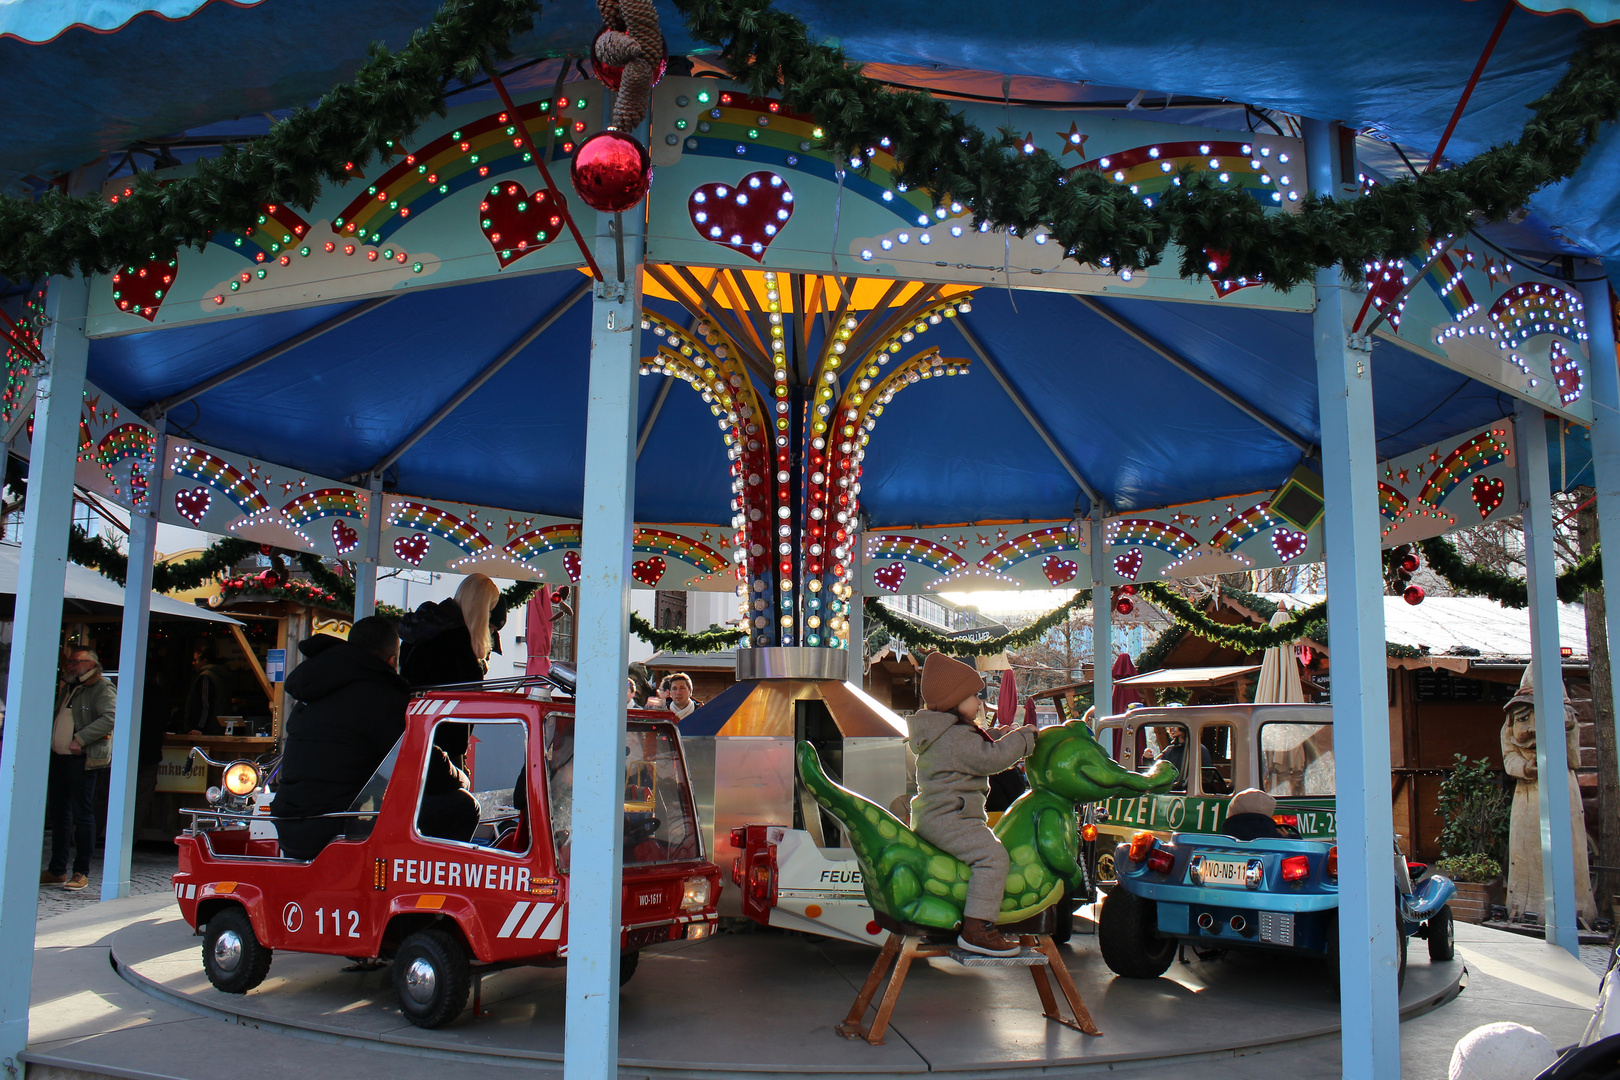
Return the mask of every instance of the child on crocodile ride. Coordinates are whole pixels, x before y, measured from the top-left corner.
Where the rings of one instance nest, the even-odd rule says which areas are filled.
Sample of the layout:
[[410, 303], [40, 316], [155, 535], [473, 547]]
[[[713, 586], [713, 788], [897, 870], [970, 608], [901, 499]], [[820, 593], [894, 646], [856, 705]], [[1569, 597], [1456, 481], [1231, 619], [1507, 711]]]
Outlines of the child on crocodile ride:
[[932, 653], [925, 662], [920, 690], [925, 709], [908, 718], [909, 743], [917, 758], [918, 795], [911, 802], [911, 826], [918, 835], [972, 867], [958, 943], [964, 949], [990, 956], [1015, 956], [1021, 951], [1017, 940], [1002, 936], [996, 925], [1010, 863], [1006, 850], [988, 827], [985, 804], [989, 789], [988, 778], [1022, 760], [1034, 749], [1036, 728], [1025, 725], [994, 739], [974, 722], [979, 713], [983, 680], [972, 667], [939, 653]]

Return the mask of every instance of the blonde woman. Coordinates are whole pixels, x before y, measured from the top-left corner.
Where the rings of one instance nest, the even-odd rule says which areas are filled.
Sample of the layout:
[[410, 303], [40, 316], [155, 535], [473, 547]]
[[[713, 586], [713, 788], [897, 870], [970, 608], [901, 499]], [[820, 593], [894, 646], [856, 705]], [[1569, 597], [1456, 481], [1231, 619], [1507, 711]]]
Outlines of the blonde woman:
[[[490, 616], [500, 597], [499, 587], [485, 574], [471, 574], [462, 581], [453, 599], [422, 604], [415, 612], [406, 615], [398, 624], [401, 641], [400, 672], [413, 689], [442, 685], [481, 682], [485, 676], [491, 645]], [[441, 724], [435, 737], [435, 744], [444, 749], [458, 767], [463, 767], [469, 731], [467, 724]]]

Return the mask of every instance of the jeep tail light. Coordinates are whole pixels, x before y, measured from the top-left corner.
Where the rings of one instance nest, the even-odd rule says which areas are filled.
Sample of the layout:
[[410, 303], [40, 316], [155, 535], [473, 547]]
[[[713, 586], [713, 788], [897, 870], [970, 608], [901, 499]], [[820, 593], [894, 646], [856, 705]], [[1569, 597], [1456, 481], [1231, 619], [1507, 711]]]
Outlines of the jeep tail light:
[[730, 830], [730, 838], [731, 846], [736, 850], [741, 851], [745, 849], [746, 845], [746, 826], [742, 827], [737, 827]]
[[757, 902], [771, 906], [775, 905], [772, 868], [768, 862], [760, 861], [750, 865], [748, 873], [748, 887], [751, 898]]
[[1098, 833], [1097, 825], [1091, 824], [1084, 824], [1081, 829], [1081, 837], [1084, 842], [1092, 842], [1096, 840]]
[[1337, 878], [1337, 845], [1330, 847], [1326, 860], [1324, 872], [1327, 877]]
[[1146, 854], [1147, 868], [1154, 873], [1167, 874], [1171, 871], [1174, 860], [1174, 848], [1167, 846], [1156, 846]]
[[738, 858], [732, 862], [731, 873], [731, 877], [734, 883], [740, 887], [743, 885], [743, 870], [745, 858]]
[[1133, 833], [1129, 843], [1128, 856], [1132, 862], [1141, 863], [1147, 858], [1148, 853], [1154, 846], [1156, 839], [1152, 832], [1144, 830]]
[[1298, 828], [1298, 815], [1289, 813], [1273, 814], [1273, 820], [1276, 825]]
[[1281, 877], [1286, 882], [1304, 880], [1309, 875], [1309, 864], [1308, 857], [1304, 855], [1297, 855], [1284, 858], [1281, 863]]

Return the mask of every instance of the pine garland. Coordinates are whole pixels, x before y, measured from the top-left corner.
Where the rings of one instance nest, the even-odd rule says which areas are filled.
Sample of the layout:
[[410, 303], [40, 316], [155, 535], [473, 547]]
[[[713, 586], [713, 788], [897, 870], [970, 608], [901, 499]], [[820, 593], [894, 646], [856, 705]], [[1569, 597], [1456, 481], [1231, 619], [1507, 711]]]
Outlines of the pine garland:
[[712, 626], [707, 630], [696, 632], [656, 629], [637, 612], [630, 612], [630, 630], [638, 638], [660, 650], [697, 654], [717, 652], [734, 647], [747, 637], [746, 631]]
[[133, 193], [110, 205], [97, 196], [72, 197], [54, 189], [37, 202], [0, 196], [0, 275], [14, 281], [41, 281], [52, 274], [105, 273], [186, 247], [202, 248], [214, 232], [255, 224], [267, 203], [310, 208], [325, 183], [340, 184], [377, 157], [386, 161], [426, 118], [446, 113], [445, 90], [454, 82], [479, 78], [486, 57], [509, 58], [508, 41], [533, 27], [538, 0], [447, 0], [429, 25], [417, 31], [405, 48], [395, 54], [378, 43], [352, 82], [334, 87], [314, 108], [298, 109], [245, 149], [227, 145], [217, 157], [199, 160], [191, 177], [166, 181], [144, 172], [132, 180]]
[[[226, 538], [215, 542], [200, 555], [183, 563], [159, 563], [153, 567], [153, 590], [160, 593], [183, 592], [198, 588], [227, 573], [238, 562], [259, 552], [260, 544], [237, 538]], [[128, 570], [128, 557], [100, 535], [90, 536], [75, 525], [69, 534], [68, 555], [71, 561], [94, 570], [120, 585], [125, 584]]]
[[339, 612], [352, 611], [352, 599], [345, 601], [313, 583], [295, 579], [277, 580], [269, 570], [256, 574], [224, 579], [220, 584], [220, 592], [210, 599], [210, 607], [218, 607], [229, 600], [240, 599], [258, 602], [288, 601], [310, 607], [317, 607]]
[[1543, 186], [1572, 176], [1605, 125], [1620, 117], [1620, 28], [1591, 29], [1556, 87], [1530, 106], [1536, 111], [1516, 143], [1494, 147], [1457, 168], [1396, 180], [1351, 201], [1309, 196], [1298, 214], [1268, 213], [1246, 192], [1190, 170], [1150, 204], [1096, 170], [1068, 173], [1059, 159], [1045, 152], [1023, 154], [1016, 133], [990, 134], [969, 123], [948, 104], [918, 91], [896, 91], [865, 77], [838, 46], [815, 43], [801, 18], [772, 8], [771, 0], [676, 0], [695, 39], [719, 46], [731, 77], [757, 96], [779, 91], [786, 107], [816, 115], [827, 146], [842, 154], [865, 157], [881, 143], [902, 163], [896, 182], [929, 192], [937, 205], [956, 201], [973, 212], [974, 221], [1021, 236], [1043, 226], [1074, 261], [1119, 270], [1157, 266], [1171, 243], [1182, 247], [1181, 278], [1207, 277], [1213, 254], [1225, 256], [1221, 277], [1258, 277], [1281, 291], [1309, 282], [1318, 268], [1336, 265], [1358, 280], [1369, 261], [1403, 257], [1424, 248], [1432, 237], [1460, 234], [1477, 214], [1492, 222], [1503, 220]]
[[1277, 626], [1253, 627], [1220, 623], [1198, 609], [1184, 597], [1160, 582], [1145, 582], [1137, 585], [1140, 593], [1165, 612], [1174, 620], [1202, 638], [1244, 653], [1260, 652], [1279, 645], [1290, 644], [1306, 636], [1318, 641], [1325, 641], [1327, 605], [1324, 601], [1296, 613], [1287, 621]]
[[979, 641], [948, 637], [918, 625], [900, 616], [881, 603], [877, 597], [866, 597], [863, 603], [864, 615], [914, 651], [936, 651], [955, 656], [987, 656], [1028, 647], [1041, 641], [1048, 631], [1067, 620], [1078, 609], [1090, 604], [1091, 590], [1085, 589], [1078, 592], [1068, 601], [1042, 616], [1030, 625], [997, 637]]
[[[1442, 536], [1418, 542], [1418, 546], [1430, 568], [1459, 592], [1493, 599], [1505, 607], [1523, 609], [1529, 604], [1526, 579], [1479, 566], [1464, 559], [1453, 544]], [[1592, 552], [1557, 575], [1557, 595], [1565, 603], [1581, 602], [1585, 592], [1603, 590], [1601, 550], [1595, 546]]]

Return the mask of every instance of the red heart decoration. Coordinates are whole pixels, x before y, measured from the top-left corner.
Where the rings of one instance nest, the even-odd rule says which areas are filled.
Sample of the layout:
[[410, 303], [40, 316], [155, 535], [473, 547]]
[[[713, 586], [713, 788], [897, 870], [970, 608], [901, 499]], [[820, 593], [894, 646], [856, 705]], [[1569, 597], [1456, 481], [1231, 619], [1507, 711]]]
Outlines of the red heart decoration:
[[1504, 499], [1505, 485], [1503, 479], [1477, 476], [1472, 479], [1471, 498], [1479, 511], [1482, 519], [1488, 517], [1490, 513], [1501, 505]]
[[581, 559], [579, 553], [573, 549], [564, 552], [562, 559], [565, 571], [571, 582], [578, 583], [581, 575]]
[[1061, 585], [1073, 579], [1077, 575], [1078, 565], [1074, 561], [1061, 559], [1053, 555], [1048, 555], [1042, 563], [1043, 572], [1050, 583], [1055, 586]]
[[661, 579], [666, 569], [666, 562], [660, 557], [655, 556], [646, 560], [638, 560], [632, 563], [632, 577], [637, 581], [649, 587], [655, 587]]
[[165, 256], [154, 255], [143, 264], [126, 265], [114, 273], [112, 281], [113, 296], [120, 310], [152, 322], [158, 310], [169, 291], [177, 272], [177, 256], [174, 251]]
[[430, 538], [426, 535], [418, 532], [410, 537], [397, 538], [392, 545], [396, 556], [414, 566], [420, 566], [422, 561], [430, 547]]
[[481, 229], [503, 267], [549, 244], [566, 227], [563, 217], [563, 200], [546, 189], [530, 191], [517, 182], [507, 181], [492, 187], [480, 204]]
[[354, 549], [358, 542], [358, 533], [344, 521], [340, 520], [334, 523], [332, 529], [333, 542], [339, 554], [346, 554]]
[[1127, 580], [1134, 581], [1143, 564], [1143, 556], [1140, 548], [1133, 548], [1128, 552], [1118, 556], [1113, 560], [1114, 570]]
[[710, 183], [697, 188], [689, 198], [689, 217], [698, 233], [711, 242], [733, 249], [757, 262], [762, 262], [765, 251], [792, 216], [794, 196], [787, 182], [780, 175], [767, 171], [757, 171], [742, 178], [737, 185]]
[[1273, 531], [1271, 538], [1272, 545], [1282, 562], [1287, 563], [1303, 553], [1308, 545], [1308, 537], [1303, 533], [1287, 528], [1278, 528]]
[[882, 567], [874, 571], [873, 576], [878, 585], [887, 591], [893, 593], [897, 592], [906, 575], [906, 566], [902, 563], [898, 562]]
[[194, 489], [182, 490], [175, 493], [174, 500], [177, 511], [194, 525], [199, 524], [211, 505], [211, 495], [207, 488], [199, 487]]

